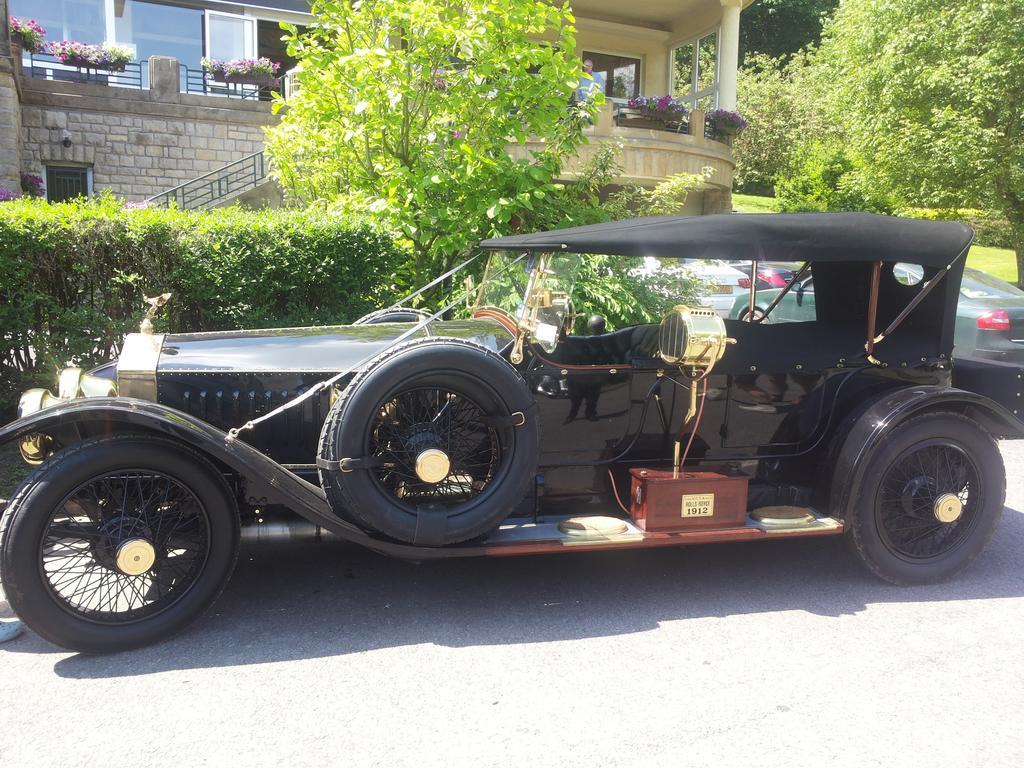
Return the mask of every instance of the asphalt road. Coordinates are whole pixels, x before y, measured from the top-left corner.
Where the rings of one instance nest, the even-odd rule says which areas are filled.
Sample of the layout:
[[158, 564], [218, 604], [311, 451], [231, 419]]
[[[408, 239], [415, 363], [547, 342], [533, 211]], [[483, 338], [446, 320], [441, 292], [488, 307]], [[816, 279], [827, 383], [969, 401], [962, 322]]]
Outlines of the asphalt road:
[[61, 652], [30, 633], [0, 649], [0, 766], [338, 765], [343, 766], [815, 766], [1024, 766], [1024, 584], [1024, 443], [1003, 445], [1010, 479], [1006, 512], [992, 545], [957, 582], [933, 587], [895, 588], [873, 579], [836, 540], [811, 540], [664, 550], [408, 565], [334, 543], [246, 551], [226, 595], [198, 625], [162, 645], [114, 656], [90, 657]]

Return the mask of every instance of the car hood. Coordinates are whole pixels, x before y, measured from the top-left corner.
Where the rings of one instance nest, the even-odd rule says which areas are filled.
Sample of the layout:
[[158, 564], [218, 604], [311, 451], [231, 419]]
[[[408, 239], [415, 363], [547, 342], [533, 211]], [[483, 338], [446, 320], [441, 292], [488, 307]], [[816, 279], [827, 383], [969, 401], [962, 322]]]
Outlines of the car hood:
[[[249, 330], [165, 335], [157, 367], [158, 373], [255, 372], [335, 372], [354, 366], [380, 352], [413, 327], [413, 323], [381, 323], [383, 324]], [[489, 319], [436, 321], [409, 338], [452, 337], [474, 341], [495, 351], [512, 340], [511, 334], [497, 321]]]

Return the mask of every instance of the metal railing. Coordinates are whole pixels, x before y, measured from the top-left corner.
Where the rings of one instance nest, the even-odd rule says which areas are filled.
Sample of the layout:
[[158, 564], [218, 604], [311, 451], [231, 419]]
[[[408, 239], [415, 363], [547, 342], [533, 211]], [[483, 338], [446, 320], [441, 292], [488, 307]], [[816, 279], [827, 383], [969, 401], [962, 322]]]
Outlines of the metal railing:
[[228, 198], [254, 188], [267, 177], [267, 172], [264, 154], [262, 150], [147, 199], [146, 205], [168, 207], [173, 205], [180, 209], [202, 209], [212, 207]]
[[123, 71], [118, 71], [85, 67], [77, 67], [64, 64], [57, 58], [47, 54], [35, 54], [25, 51], [21, 70], [26, 77], [58, 81], [93, 83], [116, 87], [139, 89], [144, 88], [142, 63], [132, 62], [126, 64]]
[[255, 85], [235, 83], [227, 83], [215, 81], [209, 73], [201, 69], [196, 69], [180, 65], [180, 89], [182, 93], [224, 97], [254, 101], [272, 101], [272, 92], [280, 88], [280, 84], [275, 86], [269, 85]]

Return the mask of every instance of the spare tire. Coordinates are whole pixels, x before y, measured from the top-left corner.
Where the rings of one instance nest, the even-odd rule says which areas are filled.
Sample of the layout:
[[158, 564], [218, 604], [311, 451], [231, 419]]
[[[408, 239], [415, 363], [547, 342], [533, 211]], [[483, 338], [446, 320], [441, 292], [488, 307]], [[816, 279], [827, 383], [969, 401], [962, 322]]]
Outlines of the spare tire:
[[322, 429], [318, 461], [320, 481], [334, 510], [339, 514], [396, 540], [424, 546], [441, 546], [474, 538], [494, 530], [525, 498], [535, 476], [539, 452], [539, 430], [535, 402], [524, 379], [503, 357], [484, 347], [461, 339], [440, 338], [407, 342], [383, 352], [354, 377], [334, 405]]
[[415, 323], [429, 318], [432, 314], [421, 309], [401, 307], [391, 307], [373, 311], [354, 321], [352, 325], [392, 323]]

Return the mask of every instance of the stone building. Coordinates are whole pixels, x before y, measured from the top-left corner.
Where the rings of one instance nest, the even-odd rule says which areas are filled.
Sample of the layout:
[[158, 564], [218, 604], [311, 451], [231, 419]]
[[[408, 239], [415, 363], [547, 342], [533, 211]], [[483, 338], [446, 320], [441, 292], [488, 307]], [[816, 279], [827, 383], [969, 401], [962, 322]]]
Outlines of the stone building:
[[[47, 32], [47, 41], [70, 40], [91, 44], [112, 43], [129, 46], [135, 58], [122, 72], [69, 66], [50, 56], [19, 51], [5, 26], [0, 37], [0, 186], [18, 190], [24, 173], [42, 176], [51, 200], [108, 190], [131, 201], [175, 199], [182, 207], [207, 207], [239, 199], [276, 200], [263, 157], [263, 129], [277, 121], [270, 108], [270, 86], [219, 82], [203, 71], [199, 60], [264, 56], [281, 63], [283, 73], [292, 65], [281, 41], [280, 22], [311, 24], [307, 0], [253, 0], [253, 4], [200, 0], [0, 0], [1, 17], [34, 18]], [[713, 169], [704, 193], [692, 196], [693, 213], [729, 210], [734, 164], [728, 138], [705, 123], [704, 114], [714, 108], [734, 109], [740, 10], [754, 0], [652, 0], [626, 7], [612, 0], [576, 0], [575, 7], [581, 63], [588, 61], [608, 103], [590, 131], [592, 140], [564, 170], [568, 181], [600, 141], [614, 140], [622, 145], [622, 182], [652, 185], [672, 174]], [[635, 119], [626, 106], [631, 97], [668, 95], [684, 101], [691, 110], [688, 120], [662, 125]]]

